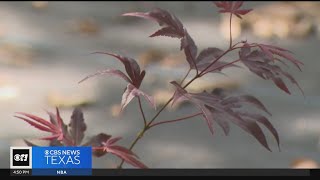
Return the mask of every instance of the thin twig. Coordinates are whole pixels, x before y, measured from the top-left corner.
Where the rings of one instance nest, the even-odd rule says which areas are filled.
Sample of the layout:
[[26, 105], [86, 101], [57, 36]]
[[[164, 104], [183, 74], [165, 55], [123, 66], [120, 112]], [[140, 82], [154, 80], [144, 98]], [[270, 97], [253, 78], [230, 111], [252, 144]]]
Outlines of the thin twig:
[[[228, 53], [234, 50], [242, 48], [243, 47], [233, 47], [230, 49], [226, 50], [223, 54], [218, 57], [203, 70], [199, 73], [199, 77], [203, 76], [205, 74], [206, 70], [207, 70], [215, 63]], [[258, 45], [250, 45], [247, 47], [255, 47]]]
[[[229, 65], [231, 65], [235, 63], [240, 61], [240, 59], [238, 59], [236, 60], [231, 62], [220, 66], [210, 71], [214, 71], [225, 67]], [[208, 73], [210, 72], [206, 72], [202, 74], [202, 76]]]
[[141, 113], [143, 117], [144, 125], [145, 127], [147, 124], [147, 123], [144, 112], [142, 106], [140, 97], [138, 95], [139, 108]]
[[[193, 57], [190, 49], [188, 47], [187, 49], [191, 57], [192, 62], [194, 67], [196, 71], [197, 76], [199, 72], [199, 71], [196, 64], [194, 57]], [[187, 58], [187, 57], [186, 56], [186, 58]]]
[[229, 49], [233, 48], [232, 47], [232, 13], [230, 13], [230, 42]]
[[181, 86], [191, 71], [191, 69], [190, 67], [187, 73], [182, 80], [181, 79], [180, 86]]
[[157, 123], [155, 123], [149, 126], [149, 128], [151, 128], [161, 124], [171, 123], [180, 121], [189, 119], [190, 118], [203, 114], [201, 112], [199, 113], [199, 112], [191, 115], [176, 119], [172, 120], [161, 121]]

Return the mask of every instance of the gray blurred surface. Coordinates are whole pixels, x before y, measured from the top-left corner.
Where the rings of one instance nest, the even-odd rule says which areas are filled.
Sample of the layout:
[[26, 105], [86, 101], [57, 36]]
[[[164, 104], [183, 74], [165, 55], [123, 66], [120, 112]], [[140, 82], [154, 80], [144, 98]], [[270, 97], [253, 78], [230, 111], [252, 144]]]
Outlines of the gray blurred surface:
[[[112, 118], [108, 110], [111, 105], [121, 101], [121, 93], [126, 84], [114, 78], [102, 77], [80, 85], [76, 83], [86, 75], [104, 67], [111, 67], [122, 68], [121, 64], [102, 55], [88, 55], [92, 52], [106, 50], [118, 53], [122, 53], [135, 58], [141, 53], [151, 48], [157, 48], [172, 52], [178, 52], [178, 41], [166, 38], [147, 38], [158, 26], [154, 23], [133, 19], [129, 21], [119, 15], [126, 12], [137, 11], [148, 11], [154, 6], [166, 9], [176, 14], [186, 26], [200, 48], [211, 46], [222, 48], [227, 47], [227, 42], [221, 37], [218, 25], [219, 17], [214, 6], [207, 2], [75, 2], [49, 2], [48, 7], [42, 10], [33, 9], [30, 2], [0, 2], [0, 25], [7, 30], [1, 38], [2, 42], [11, 41], [30, 45], [37, 53], [37, 57], [33, 60], [32, 65], [24, 68], [4, 65], [0, 65], [0, 74], [8, 77], [18, 89], [18, 94], [15, 100], [0, 100], [0, 114], [2, 123], [0, 127], [0, 168], [9, 167], [9, 147], [16, 144], [22, 138], [35, 138], [39, 136], [39, 131], [29, 127], [26, 123], [18, 120], [13, 117], [14, 112], [19, 111], [27, 112], [46, 117], [43, 108], [52, 109], [45, 100], [47, 93], [53, 89], [84, 89], [86, 83], [94, 87], [94, 93], [99, 97], [95, 105], [84, 109], [85, 117], [88, 126], [87, 133], [88, 137], [104, 131], [115, 136], [124, 136], [120, 143], [127, 146], [138, 132], [142, 124], [136, 100], [130, 104], [121, 119]], [[265, 149], [253, 138], [235, 126], [232, 126], [230, 136], [224, 136], [221, 129], [212, 137], [205, 122], [200, 118], [175, 124], [159, 127], [147, 133], [134, 150], [149, 167], [156, 168], [287, 168], [294, 159], [302, 157], [311, 158], [319, 162], [320, 108], [319, 59], [319, 47], [320, 43], [317, 38], [312, 37], [304, 39], [276, 41], [272, 42], [295, 52], [296, 57], [305, 63], [302, 74], [293, 68], [290, 71], [303, 88], [306, 95], [305, 99], [296, 87], [290, 86], [292, 93], [291, 97], [277, 89], [271, 82], [262, 80], [245, 70], [228, 71], [229, 77], [237, 79], [242, 83], [240, 90], [258, 97], [274, 115], [269, 119], [278, 130], [281, 140], [281, 152], [277, 151], [276, 142], [266, 130], [268, 141], [274, 152], [269, 152]], [[75, 33], [70, 33], [68, 29], [69, 22], [87, 17], [96, 19], [101, 31], [98, 36], [87, 36]], [[181, 78], [187, 67], [171, 72], [167, 70], [153, 71], [147, 70], [148, 75], [162, 79], [153, 84], [144, 83], [142, 89], [151, 92], [156, 88], [163, 87], [169, 76]], [[165, 111], [158, 119], [171, 119], [197, 110], [189, 105], [175, 112]], [[94, 167], [100, 168], [114, 166], [119, 160], [109, 155], [99, 159], [94, 158]], [[65, 120], [69, 119], [72, 110], [64, 109], [61, 113]], [[156, 113], [145, 104], [147, 117], [151, 118]], [[252, 42], [261, 40], [246, 34], [244, 38]], [[251, 1], [247, 6], [252, 7], [260, 3]]]

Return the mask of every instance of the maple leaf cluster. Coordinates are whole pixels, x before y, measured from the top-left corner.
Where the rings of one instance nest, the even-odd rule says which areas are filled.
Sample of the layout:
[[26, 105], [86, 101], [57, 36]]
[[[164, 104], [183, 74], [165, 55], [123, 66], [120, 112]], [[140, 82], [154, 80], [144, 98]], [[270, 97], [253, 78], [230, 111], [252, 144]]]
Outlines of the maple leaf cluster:
[[265, 116], [258, 114], [244, 111], [242, 108], [245, 107], [245, 104], [249, 104], [261, 110], [270, 115], [271, 114], [266, 108], [258, 99], [253, 96], [249, 95], [231, 96], [226, 95], [223, 89], [216, 89], [209, 93], [205, 91], [201, 93], [190, 93], [181, 87], [177, 82], [173, 81], [172, 84], [176, 87], [176, 91], [173, 100], [172, 105], [178, 102], [185, 101], [189, 101], [200, 109], [202, 113], [203, 117], [206, 121], [211, 133], [214, 134], [213, 123], [217, 123], [223, 130], [226, 136], [228, 135], [230, 130], [229, 121], [237, 125], [248, 133], [255, 137], [264, 147], [271, 151], [266, 140], [265, 136], [263, 132], [256, 122], [258, 122], [265, 126], [274, 136], [279, 146], [279, 137], [277, 132], [273, 126], [270, 122]]
[[252, 50], [249, 44], [245, 43], [239, 52], [239, 56], [241, 61], [245, 66], [249, 68], [250, 71], [262, 78], [266, 80], [271, 79], [278, 88], [289, 94], [291, 94], [287, 86], [282, 79], [281, 76], [283, 76], [287, 78], [300, 89], [301, 92], [304, 96], [304, 93], [297, 81], [286, 71], [282, 70], [280, 66], [276, 65], [276, 62], [280, 62], [288, 67], [284, 60], [291, 62], [293, 64], [301, 71], [301, 67], [300, 66], [304, 64], [292, 56], [290, 51], [276, 46], [262, 44], [258, 44], [252, 43], [260, 49]]
[[[83, 139], [85, 135], [85, 131], [87, 127], [84, 121], [83, 113], [80, 108], [75, 108], [72, 114], [70, 122], [68, 125], [64, 123], [60, 115], [58, 107], [56, 110], [56, 114], [47, 111], [49, 117], [49, 121], [37, 116], [30, 114], [21, 112], [17, 112], [16, 117], [28, 123], [32, 126], [42, 131], [51, 133], [53, 135], [39, 139], [46, 140], [50, 141], [50, 146], [93, 146], [93, 156], [100, 157], [108, 153], [113, 154], [124, 160], [128, 163], [135, 167], [144, 168], [148, 167], [138, 160], [138, 156], [136, 155], [130, 150], [124, 147], [115, 144], [121, 139], [120, 137], [112, 138], [112, 136], [104, 133], [101, 133], [89, 139], [89, 141], [82, 144]], [[38, 146], [29, 141], [25, 140], [26, 144], [30, 146]]]

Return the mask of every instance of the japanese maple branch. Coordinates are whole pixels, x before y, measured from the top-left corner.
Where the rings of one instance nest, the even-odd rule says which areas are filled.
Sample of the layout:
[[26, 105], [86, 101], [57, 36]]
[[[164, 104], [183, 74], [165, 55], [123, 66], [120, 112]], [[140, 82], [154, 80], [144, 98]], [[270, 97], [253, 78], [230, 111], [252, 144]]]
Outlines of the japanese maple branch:
[[140, 97], [138, 95], [137, 99], [138, 97], [139, 108], [143, 118], [144, 124], [145, 127], [147, 125], [147, 123], [144, 112], [142, 106]]
[[[143, 136], [148, 129], [150, 129], [151, 124], [153, 123], [160, 114], [170, 103], [173, 99], [173, 97], [167, 101], [167, 102], [156, 114], [146, 126], [144, 126], [143, 130], [142, 130], [130, 146], [129, 149], [130, 150], [134, 149], [133, 148], [136, 144]], [[212, 63], [200, 73], [195, 75], [195, 77], [190, 80], [187, 84], [182, 87], [184, 89], [192, 83], [192, 82], [207, 73], [203, 73], [214, 63]], [[241, 48], [239, 47], [234, 47], [230, 49], [229, 49], [226, 51], [220, 56], [215, 60], [215, 62], [217, 61], [229, 52], [236, 49]], [[213, 71], [224, 67], [231, 64], [238, 62], [241, 59], [238, 59], [238, 60], [230, 62], [230, 63], [223, 65], [214, 69]], [[124, 162], [124, 160], [123, 159], [118, 167], [120, 169], [121, 169]], [[187, 76], [188, 75], [184, 76], [187, 77]], [[188, 70], [188, 72], [187, 75], [189, 72]]]
[[159, 125], [168, 123], [172, 123], [180, 121], [189, 119], [190, 118], [198, 116], [202, 114], [202, 112], [199, 112], [191, 115], [176, 119], [163, 121], [158, 122], [150, 125], [149, 128], [151, 128]]
[[[167, 101], [167, 102], [155, 115], [151, 120], [151, 121], [147, 123], [139, 134], [136, 138], [132, 143], [129, 148], [129, 150], [132, 150], [133, 148], [137, 143], [143, 136], [150, 127], [151, 125], [161, 113], [170, 103], [173, 99], [173, 97]], [[206, 74], [205, 71], [210, 68], [213, 64], [219, 60], [225, 55], [233, 50], [241, 48], [242, 47], [234, 47], [240, 43], [238, 43], [236, 44], [227, 50], [214, 61], [209, 65], [204, 70], [199, 73], [196, 74], [194, 78], [193, 78], [181, 88], [185, 89], [188, 86], [194, 81], [200, 77]], [[220, 69], [226, 66], [237, 62], [241, 60], [239, 59], [229, 63], [216, 68], [213, 70], [212, 71], [219, 69]], [[191, 71], [192, 70], [189, 70], [181, 82], [181, 85]], [[122, 160], [118, 167], [118, 169], [121, 169], [124, 162], [124, 160]], [[249, 47], [255, 47], [255, 45], [251, 46]]]

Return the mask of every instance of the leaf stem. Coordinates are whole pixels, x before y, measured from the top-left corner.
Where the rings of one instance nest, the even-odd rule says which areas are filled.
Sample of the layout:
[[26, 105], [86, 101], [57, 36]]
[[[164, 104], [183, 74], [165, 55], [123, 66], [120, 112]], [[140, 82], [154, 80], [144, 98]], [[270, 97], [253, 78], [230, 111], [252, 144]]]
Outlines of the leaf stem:
[[229, 49], [233, 48], [232, 47], [232, 13], [230, 13], [230, 42]]
[[[235, 63], [240, 61], [240, 59], [238, 59], [236, 60], [231, 62], [220, 66], [212, 70], [213, 71], [223, 68], [227, 66]], [[208, 73], [210, 72], [205, 72], [207, 73], [203, 73], [202, 76]]]
[[[197, 76], [199, 73], [199, 71], [196, 64], [195, 59], [192, 55], [190, 48], [187, 48], [188, 51], [191, 57], [192, 62], [194, 67], [196, 71]], [[187, 57], [186, 56], [186, 58], [187, 58]], [[191, 69], [191, 68], [190, 67], [190, 69]]]
[[149, 127], [149, 129], [158, 125], [169, 123], [177, 122], [180, 121], [188, 119], [202, 114], [203, 113], [199, 112], [191, 115], [176, 119], [164, 121], [161, 121], [157, 123], [151, 124]]
[[219, 60], [225, 55], [229, 52], [237, 48], [231, 48], [230, 50], [230, 48], [227, 50], [222, 54], [218, 57], [210, 64], [203, 70], [199, 73], [199, 77], [203, 76], [204, 72], [207, 70], [215, 63]]
[[[206, 71], [207, 70], [215, 63], [228, 53], [234, 50], [242, 48], [243, 47], [237, 47], [233, 46], [227, 50], [222, 54], [218, 57], [210, 64], [203, 70], [200, 72], [198, 76], [200, 77], [204, 75]], [[248, 47], [255, 47], [258, 45], [251, 45]], [[217, 68], [222, 68], [220, 67], [219, 67]], [[237, 44], [239, 44], [238, 42]], [[230, 65], [229, 63], [228, 65]]]
[[145, 127], [147, 124], [147, 123], [144, 112], [142, 106], [140, 97], [138, 95], [139, 108], [143, 118], [144, 124]]
[[180, 84], [181, 86], [191, 71], [191, 69], [190, 67], [187, 73], [181, 81]]
[[233, 47], [230, 48], [235, 48], [235, 46], [237, 46], [239, 44], [244, 43], [240, 41], [241, 42], [238, 42], [231, 46]]

